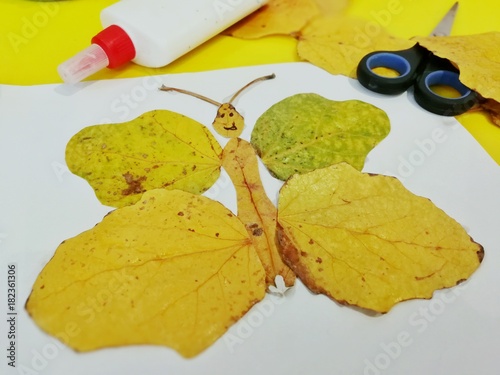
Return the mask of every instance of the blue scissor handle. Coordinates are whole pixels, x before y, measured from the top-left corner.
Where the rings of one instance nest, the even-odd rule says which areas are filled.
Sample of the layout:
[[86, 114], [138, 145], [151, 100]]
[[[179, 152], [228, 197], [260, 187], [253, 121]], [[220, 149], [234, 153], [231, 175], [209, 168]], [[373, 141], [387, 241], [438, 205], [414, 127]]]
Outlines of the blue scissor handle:
[[[357, 78], [362, 85], [371, 91], [383, 94], [393, 95], [402, 93], [408, 89], [415, 81], [422, 67], [424, 60], [431, 54], [426, 50], [417, 45], [407, 50], [397, 51], [378, 51], [367, 54], [359, 63], [357, 69]], [[399, 73], [399, 77], [385, 77], [377, 74], [372, 70], [378, 67], [383, 67], [393, 69]]]
[[[477, 93], [471, 90], [459, 81], [459, 71], [447, 60], [431, 55], [428, 59], [423, 71], [417, 80], [414, 86], [414, 97], [416, 102], [423, 108], [435, 114], [447, 116], [455, 116], [464, 113], [473, 107], [479, 100]], [[454, 98], [444, 97], [434, 92], [431, 87], [437, 85], [441, 85], [454, 88], [461, 96]]]
[[[476, 93], [465, 86], [459, 81], [459, 75], [457, 70], [448, 60], [437, 57], [417, 44], [413, 48], [401, 51], [379, 51], [368, 54], [359, 63], [357, 69], [357, 76], [360, 83], [369, 90], [379, 93], [392, 95], [399, 94], [405, 91], [411, 86], [415, 86], [414, 96], [417, 103], [423, 108], [433, 113], [448, 116], [454, 116], [465, 112], [477, 103], [478, 97]], [[452, 86], [462, 95], [457, 98], [447, 98], [437, 94], [430, 88], [434, 85]], [[399, 77], [385, 77], [372, 72], [375, 67], [384, 67], [392, 69], [399, 73]]]

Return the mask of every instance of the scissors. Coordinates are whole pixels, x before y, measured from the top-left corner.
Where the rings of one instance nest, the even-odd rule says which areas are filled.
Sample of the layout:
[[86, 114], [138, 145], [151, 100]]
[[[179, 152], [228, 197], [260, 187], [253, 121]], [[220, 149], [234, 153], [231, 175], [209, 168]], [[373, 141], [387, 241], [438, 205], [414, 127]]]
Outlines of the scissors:
[[[409, 49], [400, 51], [377, 51], [367, 54], [359, 63], [357, 69], [357, 76], [359, 81], [365, 88], [378, 93], [392, 95], [400, 94], [408, 89], [413, 85], [415, 101], [423, 108], [438, 115], [451, 116], [462, 114], [474, 106], [479, 100], [478, 95], [459, 81], [459, 72], [447, 59], [439, 58], [418, 44]], [[458, 7], [458, 1], [451, 8], [432, 32], [430, 36], [445, 36], [449, 35]], [[461, 96], [452, 98], [442, 96], [431, 90], [434, 85], [441, 85], [454, 88]], [[372, 70], [378, 67], [390, 68], [400, 75], [396, 77], [385, 77], [377, 74]]]

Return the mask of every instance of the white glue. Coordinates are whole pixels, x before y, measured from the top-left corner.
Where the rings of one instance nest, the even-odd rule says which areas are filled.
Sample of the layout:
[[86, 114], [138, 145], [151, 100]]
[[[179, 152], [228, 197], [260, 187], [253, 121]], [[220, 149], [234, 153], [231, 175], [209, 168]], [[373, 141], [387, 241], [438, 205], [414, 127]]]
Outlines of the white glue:
[[71, 83], [78, 82], [104, 68], [115, 68], [130, 61], [146, 67], [156, 68], [165, 66], [193, 49], [264, 5], [269, 0], [122, 0], [104, 9], [101, 13], [101, 22], [104, 29], [91, 39], [91, 45], [58, 67], [58, 72], [64, 82]]

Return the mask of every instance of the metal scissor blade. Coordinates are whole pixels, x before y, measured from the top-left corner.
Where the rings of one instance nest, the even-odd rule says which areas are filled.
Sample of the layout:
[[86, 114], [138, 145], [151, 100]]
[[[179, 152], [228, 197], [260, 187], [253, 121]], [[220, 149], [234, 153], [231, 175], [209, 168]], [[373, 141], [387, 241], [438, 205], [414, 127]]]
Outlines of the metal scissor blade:
[[454, 4], [442, 19], [435, 29], [431, 32], [430, 36], [447, 36], [450, 34], [452, 27], [458, 8], [459, 4], [457, 0]]

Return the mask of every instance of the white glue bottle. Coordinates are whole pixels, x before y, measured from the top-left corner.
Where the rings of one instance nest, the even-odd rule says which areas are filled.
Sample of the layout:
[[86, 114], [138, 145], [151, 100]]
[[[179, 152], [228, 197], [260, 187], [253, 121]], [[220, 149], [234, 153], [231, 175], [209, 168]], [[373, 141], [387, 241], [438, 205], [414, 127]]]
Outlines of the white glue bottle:
[[131, 61], [143, 66], [154, 68], [165, 66], [214, 36], [264, 5], [269, 0], [122, 0], [104, 9], [101, 13], [101, 22], [104, 29], [91, 39], [91, 45], [58, 67], [58, 72], [64, 82], [73, 83], [78, 82], [104, 68], [115, 68]]

